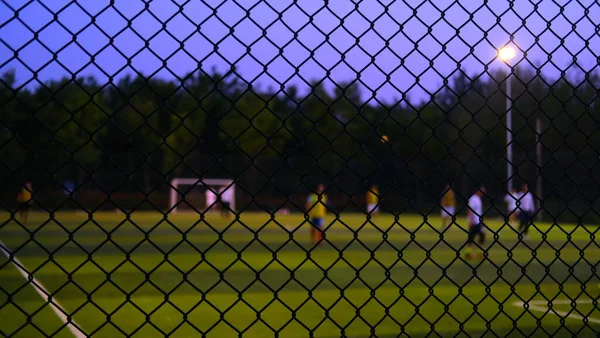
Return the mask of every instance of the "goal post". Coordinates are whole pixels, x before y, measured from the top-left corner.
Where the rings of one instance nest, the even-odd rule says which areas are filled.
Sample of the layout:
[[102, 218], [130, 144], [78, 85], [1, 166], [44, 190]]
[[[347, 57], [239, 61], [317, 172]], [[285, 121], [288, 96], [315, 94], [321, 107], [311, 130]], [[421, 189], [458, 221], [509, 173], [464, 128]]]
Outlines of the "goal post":
[[[186, 193], [194, 187], [197, 187], [205, 189], [210, 189], [214, 191], [217, 196], [221, 193], [221, 189], [225, 189], [229, 193], [230, 199], [230, 210], [235, 211], [236, 209], [235, 204], [236, 198], [235, 185], [233, 180], [229, 179], [209, 179], [187, 178], [174, 178], [171, 182], [169, 201], [169, 208], [172, 213], [177, 213], [178, 209], [177, 207], [180, 200], [185, 200]], [[189, 185], [189, 188], [184, 187]]]

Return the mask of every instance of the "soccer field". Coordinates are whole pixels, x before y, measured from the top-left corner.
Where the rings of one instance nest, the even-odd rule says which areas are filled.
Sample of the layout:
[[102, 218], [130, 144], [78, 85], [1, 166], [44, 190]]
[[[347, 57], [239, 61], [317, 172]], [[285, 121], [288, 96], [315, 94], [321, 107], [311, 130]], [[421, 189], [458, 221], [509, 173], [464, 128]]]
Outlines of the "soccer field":
[[[301, 215], [272, 216], [266, 213], [243, 213], [238, 221], [222, 219], [217, 215], [208, 215], [202, 221], [197, 214], [183, 214], [166, 217], [158, 213], [135, 212], [130, 218], [118, 213], [97, 213], [90, 217], [86, 214], [57, 213], [52, 220], [47, 214], [32, 214], [26, 231], [4, 214], [0, 229], [0, 240], [72, 317], [85, 334], [100, 337], [134, 336], [139, 337], [190, 336], [233, 337], [242, 332], [244, 337], [273, 337], [278, 330], [280, 337], [309, 337], [312, 330], [315, 337], [394, 337], [399, 335], [424, 336], [434, 329], [440, 336], [526, 336], [571, 335], [595, 337], [600, 330], [600, 312], [594, 303], [600, 292], [597, 270], [600, 253], [595, 225], [588, 227], [538, 225], [539, 231], [531, 228], [529, 241], [519, 243], [515, 232], [498, 221], [488, 223], [488, 258], [466, 262], [461, 258], [467, 232], [455, 225], [441, 234], [435, 230], [440, 222], [435, 216], [424, 223], [422, 216], [376, 216], [369, 223], [364, 214], [343, 214], [336, 220], [331, 214], [328, 219], [327, 242], [315, 248], [309, 241], [308, 226]], [[59, 337], [72, 337], [69, 330], [12, 263], [1, 255], [0, 266], [0, 329], [3, 336], [33, 337], [55, 334]], [[575, 307], [564, 300], [575, 297], [578, 303]], [[531, 311], [525, 310], [523, 303], [530, 303]], [[547, 312], [551, 303], [556, 313]]]

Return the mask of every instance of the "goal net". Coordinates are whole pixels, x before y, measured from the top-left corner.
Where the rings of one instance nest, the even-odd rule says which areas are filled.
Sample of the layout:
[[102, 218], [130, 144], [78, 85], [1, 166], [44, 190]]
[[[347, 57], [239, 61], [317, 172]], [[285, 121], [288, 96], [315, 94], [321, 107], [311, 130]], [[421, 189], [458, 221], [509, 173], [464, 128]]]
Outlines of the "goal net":
[[177, 178], [172, 180], [169, 202], [169, 206], [172, 213], [182, 212], [183, 211], [194, 212], [198, 211], [205, 212], [216, 212], [221, 210], [228, 204], [230, 210], [235, 212], [235, 185], [231, 179], [206, 179], [184, 178]]

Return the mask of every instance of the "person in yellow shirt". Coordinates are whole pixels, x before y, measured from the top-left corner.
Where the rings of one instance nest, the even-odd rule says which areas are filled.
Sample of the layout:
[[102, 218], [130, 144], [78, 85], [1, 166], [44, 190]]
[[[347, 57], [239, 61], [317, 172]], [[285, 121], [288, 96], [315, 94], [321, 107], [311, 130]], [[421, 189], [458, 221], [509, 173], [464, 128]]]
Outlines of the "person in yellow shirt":
[[367, 212], [370, 214], [376, 214], [378, 211], [379, 196], [379, 192], [377, 187], [378, 186], [374, 185], [367, 191], [367, 197], [366, 195], [367, 203]]
[[455, 214], [455, 207], [456, 205], [454, 192], [448, 183], [445, 188], [443, 196], [441, 200], [441, 210], [442, 226], [442, 230], [447, 228], [452, 222]]
[[309, 217], [309, 221], [311, 225], [311, 239], [313, 243], [317, 243], [321, 241], [323, 237], [323, 232], [324, 220], [326, 213], [327, 196], [324, 193], [325, 188], [323, 184], [321, 184], [317, 187], [317, 191], [314, 193], [309, 195], [307, 200], [306, 209]]
[[21, 222], [26, 223], [28, 218], [28, 213], [31, 205], [33, 201], [32, 198], [32, 186], [30, 182], [27, 182], [22, 188], [17, 195], [17, 201], [19, 205], [19, 217]]

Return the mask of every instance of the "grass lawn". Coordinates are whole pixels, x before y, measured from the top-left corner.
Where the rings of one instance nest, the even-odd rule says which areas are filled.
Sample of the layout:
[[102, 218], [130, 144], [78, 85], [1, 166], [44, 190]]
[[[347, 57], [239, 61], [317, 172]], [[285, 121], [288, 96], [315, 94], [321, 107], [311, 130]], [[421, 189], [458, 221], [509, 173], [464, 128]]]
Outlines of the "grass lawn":
[[[301, 215], [272, 215], [265, 213], [243, 213], [239, 219], [222, 219], [217, 215], [178, 214], [166, 217], [158, 213], [137, 212], [130, 216], [114, 213], [78, 214], [74, 213], [32, 214], [26, 229], [11, 220], [8, 214], [1, 215], [0, 239], [35, 277], [59, 302], [86, 334], [99, 337], [117, 337], [122, 336], [157, 337], [169, 334], [174, 337], [198, 336], [231, 337], [243, 332], [246, 337], [273, 337], [277, 331], [281, 337], [308, 337], [312, 331], [315, 337], [395, 337], [402, 333], [412, 336], [426, 336], [433, 330], [440, 336], [526, 336], [571, 335], [595, 337], [600, 330], [600, 324], [538, 311], [529, 311], [515, 303], [521, 302], [575, 298], [582, 301], [573, 313], [600, 320], [600, 314], [589, 301], [598, 298], [600, 291], [597, 271], [600, 248], [596, 241], [596, 224], [586, 228], [567, 225], [535, 224], [528, 241], [520, 242], [514, 230], [498, 221], [489, 221], [485, 260], [462, 260], [466, 233], [458, 224], [443, 232], [437, 230], [440, 219], [409, 215], [379, 215], [369, 221], [361, 214], [330, 215], [325, 243], [315, 248], [309, 241], [308, 226]], [[7, 336], [32, 337], [55, 334], [60, 337], [72, 336], [59, 318], [10, 261], [0, 255], [0, 333]], [[571, 305], [564, 304], [553, 307], [561, 311], [572, 311]]]

